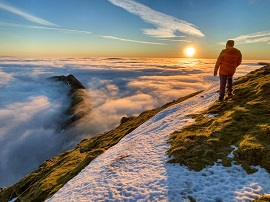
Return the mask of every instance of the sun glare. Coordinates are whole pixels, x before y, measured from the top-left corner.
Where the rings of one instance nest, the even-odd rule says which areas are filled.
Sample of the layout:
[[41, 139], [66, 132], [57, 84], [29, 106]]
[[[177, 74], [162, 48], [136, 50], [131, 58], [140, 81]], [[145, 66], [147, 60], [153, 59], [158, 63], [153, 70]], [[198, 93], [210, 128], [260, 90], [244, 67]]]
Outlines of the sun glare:
[[194, 47], [189, 47], [184, 50], [186, 51], [184, 51], [186, 56], [189, 57], [193, 57], [195, 53], [195, 51]]

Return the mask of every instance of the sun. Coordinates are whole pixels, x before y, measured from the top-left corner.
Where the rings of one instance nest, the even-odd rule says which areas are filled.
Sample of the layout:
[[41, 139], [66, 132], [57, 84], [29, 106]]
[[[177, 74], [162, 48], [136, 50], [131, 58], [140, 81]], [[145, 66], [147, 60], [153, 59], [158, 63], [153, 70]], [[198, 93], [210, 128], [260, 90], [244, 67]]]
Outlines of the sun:
[[187, 47], [184, 51], [186, 56], [189, 57], [193, 57], [195, 53], [195, 48], [193, 47]]

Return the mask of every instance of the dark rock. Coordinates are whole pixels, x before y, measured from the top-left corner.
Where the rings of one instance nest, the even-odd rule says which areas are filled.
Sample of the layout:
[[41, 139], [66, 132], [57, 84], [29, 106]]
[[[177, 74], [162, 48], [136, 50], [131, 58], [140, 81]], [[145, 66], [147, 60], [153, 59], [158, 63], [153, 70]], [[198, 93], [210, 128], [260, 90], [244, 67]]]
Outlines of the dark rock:
[[265, 62], [264, 62], [260, 62], [257, 64], [261, 65], [265, 65], [263, 66], [268, 65], [270, 64]]
[[92, 150], [92, 148], [84, 147], [82, 148], [80, 148], [80, 153], [82, 153], [87, 152]]
[[127, 122], [135, 118], [133, 117], [122, 117], [121, 122], [120, 120], [120, 124], [126, 123]]
[[62, 76], [58, 76], [50, 77], [50, 79], [57, 81], [61, 81], [69, 87], [68, 95], [70, 96], [71, 100], [70, 107], [66, 110], [66, 114], [70, 117], [68, 119], [63, 122], [59, 128], [61, 132], [72, 125], [74, 123], [85, 116], [91, 111], [92, 107], [84, 86], [72, 75], [64, 76], [63, 74]]
[[63, 76], [56, 76], [49, 78], [57, 81], [61, 81], [63, 82], [69, 86], [73, 89], [85, 89], [85, 88], [74, 76], [70, 74], [71, 75], [66, 76], [62, 75]]

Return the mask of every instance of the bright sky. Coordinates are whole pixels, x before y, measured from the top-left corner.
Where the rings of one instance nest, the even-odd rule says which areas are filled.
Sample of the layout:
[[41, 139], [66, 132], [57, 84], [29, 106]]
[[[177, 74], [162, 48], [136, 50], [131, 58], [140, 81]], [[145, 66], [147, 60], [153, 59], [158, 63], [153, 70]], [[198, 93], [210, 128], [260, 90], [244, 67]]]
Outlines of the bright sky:
[[93, 57], [97, 56], [114, 57], [185, 57], [184, 49], [192, 45], [195, 49], [195, 58], [216, 58], [225, 45], [226, 39], [235, 39], [235, 47], [242, 51], [244, 59], [269, 59], [270, 43], [270, 0], [228, 0], [224, 1], [210, 0], [135, 0], [59, 0], [55, 1], [41, 0], [29, 0], [25, 1], [17, 0], [0, 0], [0, 56], [50, 57]]

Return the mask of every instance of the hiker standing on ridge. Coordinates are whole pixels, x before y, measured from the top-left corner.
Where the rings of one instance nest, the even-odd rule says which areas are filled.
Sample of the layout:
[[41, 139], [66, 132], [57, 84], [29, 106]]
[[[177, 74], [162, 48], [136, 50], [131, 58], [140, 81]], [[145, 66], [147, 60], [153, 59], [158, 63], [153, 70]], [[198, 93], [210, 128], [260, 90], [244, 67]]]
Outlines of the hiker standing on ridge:
[[238, 49], [234, 48], [234, 41], [232, 40], [228, 40], [226, 44], [226, 49], [223, 49], [220, 54], [216, 62], [216, 64], [214, 70], [214, 76], [218, 75], [217, 74], [218, 68], [219, 70], [220, 84], [219, 101], [223, 101], [225, 93], [225, 88], [227, 83], [227, 86], [228, 96], [232, 96], [232, 79], [237, 67], [241, 64], [242, 60], [242, 55], [240, 51]]

